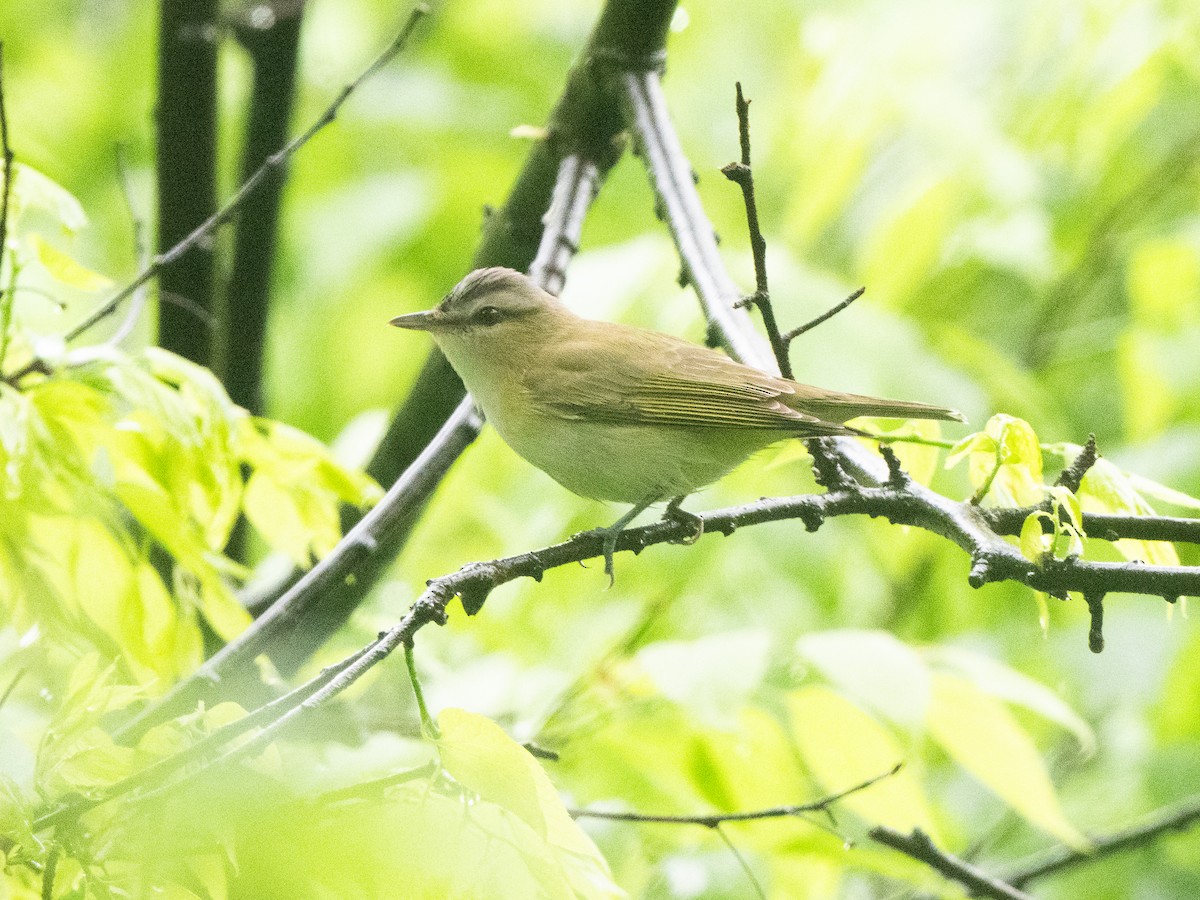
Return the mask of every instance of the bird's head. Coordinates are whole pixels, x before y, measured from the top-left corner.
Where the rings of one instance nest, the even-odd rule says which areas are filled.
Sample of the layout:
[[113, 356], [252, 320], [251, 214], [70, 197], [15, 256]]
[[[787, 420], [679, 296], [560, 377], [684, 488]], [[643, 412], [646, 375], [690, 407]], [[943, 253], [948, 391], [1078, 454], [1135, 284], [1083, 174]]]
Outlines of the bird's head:
[[389, 321], [396, 327], [429, 332], [453, 362], [464, 351], [492, 355], [529, 353], [552, 333], [556, 325], [573, 316], [557, 298], [542, 289], [524, 274], [508, 268], [494, 267], [471, 271], [434, 309], [397, 316]]

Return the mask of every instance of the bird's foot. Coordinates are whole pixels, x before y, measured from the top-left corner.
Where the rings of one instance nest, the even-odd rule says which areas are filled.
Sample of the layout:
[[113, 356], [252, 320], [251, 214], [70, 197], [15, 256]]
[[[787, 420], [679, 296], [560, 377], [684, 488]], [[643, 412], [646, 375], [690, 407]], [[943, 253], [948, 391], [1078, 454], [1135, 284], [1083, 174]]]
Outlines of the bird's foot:
[[623, 529], [623, 525], [616, 525], [606, 529], [602, 529], [603, 537], [602, 550], [604, 561], [604, 571], [609, 579], [609, 589], [615, 584], [614, 556], [618, 539]]
[[663, 520], [690, 525], [693, 529], [693, 533], [685, 537], [678, 539], [673, 543], [691, 545], [698, 541], [704, 534], [704, 521], [702, 517], [681, 508], [681, 504], [685, 498], [681, 496], [670, 501], [664, 511]]

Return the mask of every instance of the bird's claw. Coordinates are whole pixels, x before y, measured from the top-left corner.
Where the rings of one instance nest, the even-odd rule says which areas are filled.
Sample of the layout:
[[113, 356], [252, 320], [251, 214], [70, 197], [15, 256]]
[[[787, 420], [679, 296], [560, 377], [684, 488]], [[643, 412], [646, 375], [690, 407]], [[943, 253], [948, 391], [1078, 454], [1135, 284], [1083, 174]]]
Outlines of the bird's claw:
[[704, 521], [703, 517], [683, 509], [680, 505], [684, 498], [680, 497], [669, 502], [664, 512], [663, 520], [690, 525], [694, 530], [692, 534], [675, 540], [673, 543], [684, 545], [690, 545], [696, 543], [704, 534]]

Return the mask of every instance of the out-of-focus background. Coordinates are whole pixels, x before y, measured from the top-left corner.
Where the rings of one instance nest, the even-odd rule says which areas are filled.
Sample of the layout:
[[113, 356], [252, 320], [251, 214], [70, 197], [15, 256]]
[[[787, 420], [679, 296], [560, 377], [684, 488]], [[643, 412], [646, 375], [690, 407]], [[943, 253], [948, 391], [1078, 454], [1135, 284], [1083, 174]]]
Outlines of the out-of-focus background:
[[[996, 412], [1024, 418], [1046, 445], [1096, 437], [1103, 455], [1124, 469], [1193, 496], [1200, 488], [1200, 11], [1170, 0], [938, 0], [821, 2], [693, 0], [679, 5], [668, 44], [666, 96], [731, 271], [748, 290], [754, 285], [741, 195], [717, 170], [738, 155], [734, 82], [750, 97], [755, 171], [776, 312], [786, 328], [812, 317], [864, 284], [866, 297], [795, 345], [799, 381], [960, 407], [978, 429]], [[608, 798], [666, 813], [798, 802], [792, 782], [816, 793], [841, 787], [836, 761], [858, 719], [837, 705], [847, 699], [903, 750], [917, 776], [895, 807], [920, 805], [949, 847], [1012, 861], [1079, 830], [1105, 832], [1200, 789], [1200, 630], [1181, 610], [1145, 597], [1110, 597], [1103, 655], [1087, 652], [1085, 605], [1051, 600], [1044, 632], [1033, 592], [1012, 585], [966, 588], [967, 558], [944, 540], [880, 523], [838, 520], [809, 535], [794, 522], [619, 558], [612, 591], [595, 567], [551, 572], [543, 584], [506, 585], [474, 620], [460, 615], [418, 644], [432, 706], [465, 706], [565, 752], [555, 780], [579, 803]], [[290, 165], [269, 333], [265, 414], [311, 433], [358, 463], [410, 386], [430, 346], [423, 336], [387, 328], [388, 317], [434, 304], [468, 269], [487, 205], [502, 203], [530, 146], [520, 127], [542, 125], [601, 7], [598, 2], [460, 0], [438, 4], [412, 49], [368, 82]], [[119, 282], [138, 269], [113, 148], [125, 147], [138, 215], [152, 217], [155, 5], [113, 1], [5, 0], [0, 16], [10, 140], [19, 158], [77, 196], [90, 221], [73, 239], [48, 227], [45, 240]], [[452, 471], [389, 580], [321, 659], [342, 655], [392, 621], [429, 579], [471, 561], [538, 547], [615, 518], [613, 508], [572, 497], [485, 432]], [[703, 340], [703, 322], [693, 295], [676, 284], [679, 265], [639, 162], [627, 153], [605, 183], [563, 295], [583, 315], [633, 322]], [[605, 825], [593, 832], [621, 884], [639, 896], [747, 896], [739, 864], [711, 834]], [[736, 831], [778, 896], [909, 896], [876, 848], [846, 866], [838, 838], [778, 821]], [[310, 0], [304, 25], [294, 131], [314, 117], [390, 38], [407, 8], [368, 0]], [[983, 695], [1044, 759], [1064, 811], [997, 792], [1005, 773], [971, 771], [971, 756], [927, 710], [979, 708], [929, 691], [928, 671], [954, 671]], [[1193, 897], [1200, 891], [1200, 836], [1185, 834], [1039, 884], [1045, 897]], [[814, 488], [804, 459], [786, 450], [762, 454], [687, 505], [699, 509]], [[232, 40], [222, 46], [222, 195], [236, 188], [248, 62]], [[360, 697], [362, 728], [385, 731], [407, 696], [395, 666]], [[80, 294], [61, 312], [32, 300], [17, 309], [29, 327], [53, 333], [82, 318], [103, 295]], [[947, 472], [940, 456], [932, 484], [955, 497], [970, 494], [962, 468]], [[790, 703], [788, 740], [763, 722]], [[1157, 509], [1187, 515], [1186, 497]]]

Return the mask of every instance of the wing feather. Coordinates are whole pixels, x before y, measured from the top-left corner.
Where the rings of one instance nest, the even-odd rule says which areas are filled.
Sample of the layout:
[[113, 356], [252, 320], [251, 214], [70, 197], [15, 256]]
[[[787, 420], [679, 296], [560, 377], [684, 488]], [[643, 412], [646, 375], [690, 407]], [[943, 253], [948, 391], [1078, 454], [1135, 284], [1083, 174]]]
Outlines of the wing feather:
[[[526, 372], [524, 383], [530, 402], [546, 412], [565, 418], [617, 424], [648, 424], [748, 428], [811, 434], [845, 434], [850, 430], [788, 406], [780, 398], [793, 393], [792, 383], [736, 362], [715, 351], [665, 335], [651, 335], [621, 326], [609, 325], [601, 335], [584, 334], [545, 351], [544, 364]], [[615, 336], [619, 342], [616, 350], [595, 349], [607, 347]]]

